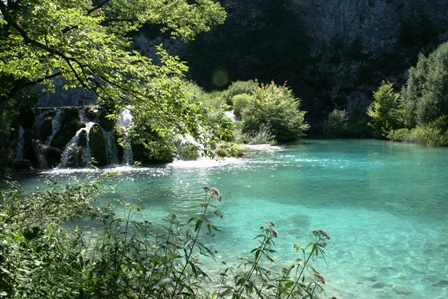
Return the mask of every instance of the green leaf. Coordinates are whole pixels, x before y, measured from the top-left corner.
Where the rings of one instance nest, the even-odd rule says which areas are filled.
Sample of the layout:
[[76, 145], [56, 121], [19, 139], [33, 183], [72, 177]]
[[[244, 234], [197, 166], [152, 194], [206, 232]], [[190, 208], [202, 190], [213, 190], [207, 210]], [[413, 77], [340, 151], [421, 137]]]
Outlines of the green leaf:
[[293, 286], [295, 282], [291, 280], [288, 280], [285, 284], [284, 288], [285, 290], [286, 291]]
[[203, 222], [203, 221], [202, 219], [198, 219], [196, 222], [195, 229], [196, 233], [198, 231], [200, 227]]

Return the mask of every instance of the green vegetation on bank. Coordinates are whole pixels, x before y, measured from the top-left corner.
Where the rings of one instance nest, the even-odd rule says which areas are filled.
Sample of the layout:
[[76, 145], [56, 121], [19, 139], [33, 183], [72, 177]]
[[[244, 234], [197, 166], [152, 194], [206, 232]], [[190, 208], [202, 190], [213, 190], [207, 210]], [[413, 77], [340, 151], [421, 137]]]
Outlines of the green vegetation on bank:
[[[275, 238], [282, 238], [282, 231], [277, 231], [274, 222], [268, 222], [262, 226], [254, 241], [254, 248], [247, 256], [221, 265], [214, 259], [217, 248], [211, 247], [210, 238], [219, 238], [219, 218], [223, 217], [219, 210], [220, 205], [225, 205], [225, 199], [217, 189], [204, 187], [204, 198], [198, 200], [198, 213], [185, 222], [172, 214], [158, 224], [145, 221], [135, 221], [134, 217], [139, 210], [138, 205], [123, 203], [123, 207], [112, 207], [98, 208], [94, 200], [96, 194], [104, 191], [100, 185], [107, 177], [100, 177], [87, 183], [74, 183], [64, 186], [51, 182], [30, 193], [26, 193], [16, 184], [12, 184], [9, 190], [0, 192], [0, 230], [2, 237], [0, 244], [0, 298], [65, 298], [69, 299], [94, 298], [264, 298], [317, 298], [322, 294], [325, 277], [312, 266], [319, 257], [325, 259], [325, 248], [330, 237], [325, 231], [314, 231], [314, 240], [304, 247], [294, 244], [297, 256], [291, 258], [293, 264], [285, 265], [282, 272], [271, 271], [269, 267], [275, 260]], [[94, 231], [63, 228], [62, 224], [72, 219], [90, 217]], [[124, 217], [118, 217], [114, 211], [124, 211]], [[216, 270], [211, 273], [210, 267]]]
[[384, 138], [398, 141], [411, 142], [432, 146], [448, 146], [448, 42], [441, 45], [432, 53], [428, 57], [420, 55], [416, 66], [411, 68], [409, 78], [400, 93], [394, 92], [392, 83], [384, 82], [374, 94], [374, 99], [367, 112], [372, 119], [371, 124], [376, 138]]

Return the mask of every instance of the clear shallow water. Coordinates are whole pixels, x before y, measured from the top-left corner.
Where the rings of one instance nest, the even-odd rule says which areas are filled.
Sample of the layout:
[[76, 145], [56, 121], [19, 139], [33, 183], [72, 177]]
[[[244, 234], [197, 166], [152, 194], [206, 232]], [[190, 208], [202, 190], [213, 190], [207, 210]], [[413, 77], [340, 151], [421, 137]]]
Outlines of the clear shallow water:
[[[312, 238], [311, 230], [322, 229], [332, 235], [327, 250], [327, 265], [322, 261], [315, 265], [327, 278], [327, 297], [353, 298], [448, 298], [448, 148], [428, 148], [415, 145], [367, 140], [306, 140], [244, 159], [230, 159], [225, 162], [197, 161], [181, 161], [158, 167], [122, 168], [123, 175], [110, 185], [117, 184], [116, 191], [101, 198], [104, 203], [120, 199], [141, 199], [144, 210], [138, 217], [154, 222], [173, 213], [186, 219], [198, 211], [196, 203], [204, 197], [203, 186], [217, 187], [223, 196], [219, 206], [225, 217], [213, 220], [222, 230], [213, 241], [218, 252], [217, 265], [222, 259], [231, 262], [247, 254], [257, 243], [252, 240], [265, 221], [275, 221], [279, 233], [275, 258], [279, 267], [286, 265], [296, 257], [292, 244], [306, 245]], [[93, 174], [87, 172], [54, 171], [23, 182], [30, 185], [42, 183], [44, 175], [50, 175], [63, 180], [73, 177], [80, 179]]]

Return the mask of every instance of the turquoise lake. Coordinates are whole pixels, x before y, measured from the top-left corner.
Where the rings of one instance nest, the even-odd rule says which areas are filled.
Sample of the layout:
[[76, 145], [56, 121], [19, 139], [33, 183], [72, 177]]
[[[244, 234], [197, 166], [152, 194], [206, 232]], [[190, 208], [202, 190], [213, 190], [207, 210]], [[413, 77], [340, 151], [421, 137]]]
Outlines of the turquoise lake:
[[[197, 202], [204, 198], [203, 186], [216, 187], [224, 198], [217, 204], [225, 217], [212, 220], [222, 231], [213, 239], [213, 246], [218, 251], [216, 265], [209, 265], [212, 272], [223, 266], [220, 261], [237, 262], [237, 258], [246, 256], [258, 244], [253, 239], [262, 225], [269, 221], [275, 222], [279, 235], [276, 241], [275, 265], [279, 270], [298, 257], [292, 244], [305, 245], [313, 239], [312, 230], [325, 230], [331, 237], [326, 250], [326, 263], [322, 260], [314, 265], [327, 279], [326, 289], [327, 297], [348, 298], [448, 298], [448, 149], [372, 140], [320, 140], [306, 139], [296, 143], [262, 150], [245, 158], [232, 158], [225, 161], [213, 161], [202, 159], [195, 161], [176, 161], [167, 165], [137, 168], [118, 167], [124, 174], [107, 184], [116, 185], [116, 190], [100, 197], [100, 201], [107, 203], [122, 199], [132, 200], [141, 199], [142, 212], [134, 217], [155, 222], [173, 213], [186, 219], [199, 211]], [[94, 175], [88, 170], [52, 170], [21, 181], [28, 187], [41, 184], [47, 175], [62, 181], [75, 178], [81, 180]]]

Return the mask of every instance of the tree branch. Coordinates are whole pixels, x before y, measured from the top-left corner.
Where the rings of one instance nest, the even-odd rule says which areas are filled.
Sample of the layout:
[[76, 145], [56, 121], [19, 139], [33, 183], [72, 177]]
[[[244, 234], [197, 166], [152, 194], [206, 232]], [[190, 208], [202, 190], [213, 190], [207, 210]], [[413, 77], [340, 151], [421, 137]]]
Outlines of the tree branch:
[[41, 83], [46, 80], [53, 79], [62, 75], [61, 72], [57, 72], [34, 81], [28, 81], [24, 78], [22, 78], [18, 80], [16, 80], [15, 84], [9, 91], [7, 95], [3, 96], [0, 97], [0, 105], [1, 105], [9, 100], [15, 96], [18, 92], [24, 88], [33, 86], [38, 84]]
[[[90, 89], [85, 82], [76, 71], [71, 63], [72, 62], [77, 63], [82, 69], [83, 66], [77, 59], [68, 57], [63, 53], [51, 47], [41, 43], [31, 38], [27, 33], [10, 15], [8, 11], [7, 7], [3, 1], [0, 1], [0, 10], [3, 16], [4, 20], [18, 32], [22, 37], [25, 42], [36, 47], [46, 51], [51, 54], [57, 56], [61, 57], [67, 64], [77, 79], [80, 84], [86, 89]], [[58, 72], [34, 81], [29, 81], [25, 78], [23, 78], [16, 80], [16, 83], [13, 88], [9, 91], [7, 95], [0, 97], [0, 104], [2, 104], [10, 99], [22, 89], [26, 87], [32, 86], [40, 83], [45, 80], [54, 78], [62, 75], [62, 72]]]
[[105, 5], [109, 2], [110, 2], [110, 0], [106, 0], [104, 1], [98, 5], [94, 7], [86, 13], [88, 14], [86, 15], [89, 15], [95, 11], [99, 9]]

